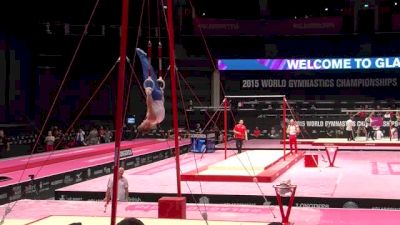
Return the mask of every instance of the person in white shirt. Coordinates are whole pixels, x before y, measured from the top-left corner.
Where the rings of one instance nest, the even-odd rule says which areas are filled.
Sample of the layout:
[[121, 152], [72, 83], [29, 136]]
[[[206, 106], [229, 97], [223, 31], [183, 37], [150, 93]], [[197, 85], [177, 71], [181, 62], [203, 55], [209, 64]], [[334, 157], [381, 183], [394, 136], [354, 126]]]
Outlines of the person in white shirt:
[[294, 150], [297, 155], [298, 150], [297, 143], [297, 136], [300, 132], [300, 129], [296, 122], [292, 119], [289, 122], [289, 124], [286, 131], [289, 138], [290, 151], [292, 154], [293, 150]]
[[347, 134], [347, 140], [350, 141], [355, 141], [354, 134], [355, 121], [353, 120], [353, 116], [349, 116], [351, 117], [346, 121], [345, 125], [345, 129]]
[[[124, 172], [124, 168], [120, 167], [118, 173], [119, 171], [118, 186], [117, 201], [128, 201], [129, 192], [128, 187], [129, 187], [128, 182], [128, 180], [123, 176]], [[104, 199], [105, 203], [105, 207], [107, 207], [108, 204], [112, 197], [113, 179], [113, 174], [108, 181], [106, 195]]]
[[84, 146], [86, 145], [85, 140], [85, 132], [81, 129], [80, 128], [76, 134], [76, 145], [79, 146]]

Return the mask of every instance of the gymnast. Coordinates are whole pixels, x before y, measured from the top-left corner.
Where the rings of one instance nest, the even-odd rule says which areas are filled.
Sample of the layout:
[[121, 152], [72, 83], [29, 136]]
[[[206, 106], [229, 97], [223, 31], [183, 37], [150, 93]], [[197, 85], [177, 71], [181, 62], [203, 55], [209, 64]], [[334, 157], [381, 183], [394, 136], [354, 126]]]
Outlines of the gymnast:
[[146, 95], [146, 101], [147, 109], [146, 116], [144, 120], [138, 127], [138, 131], [143, 133], [147, 133], [151, 130], [156, 129], [158, 124], [159, 124], [163, 121], [165, 117], [164, 96], [164, 91], [165, 83], [161, 76], [158, 80], [155, 74], [153, 68], [150, 64], [146, 54], [142, 49], [137, 48], [137, 54], [140, 60], [142, 66], [144, 83], [143, 82]]

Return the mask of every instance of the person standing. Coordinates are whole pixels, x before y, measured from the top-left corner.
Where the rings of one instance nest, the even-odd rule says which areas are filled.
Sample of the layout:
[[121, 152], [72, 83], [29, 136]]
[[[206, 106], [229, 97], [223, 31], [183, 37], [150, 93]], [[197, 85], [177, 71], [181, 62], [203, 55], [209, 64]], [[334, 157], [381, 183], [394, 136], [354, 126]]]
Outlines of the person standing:
[[[129, 193], [128, 186], [129, 188], [128, 181], [123, 175], [124, 173], [124, 168], [120, 167], [118, 173], [118, 182], [117, 197], [117, 201], [121, 201], [124, 202], [128, 201]], [[105, 203], [106, 201], [105, 206], [107, 206], [112, 197], [113, 180], [113, 176], [112, 174], [109, 180], [108, 179], [106, 194], [104, 199]]]
[[76, 145], [79, 146], [86, 146], [85, 139], [85, 131], [84, 133], [83, 129], [80, 128], [76, 134], [76, 139], [75, 137]]
[[261, 130], [257, 127], [259, 126], [256, 126], [251, 135], [252, 136], [255, 138], [259, 138], [261, 135]]
[[243, 141], [248, 139], [247, 134], [247, 129], [245, 125], [244, 126], [244, 121], [241, 119], [235, 126], [233, 130], [234, 134], [234, 137], [236, 141], [236, 145], [239, 155], [242, 151], [243, 143]]
[[196, 123], [196, 126], [194, 132], [197, 133], [202, 133], [202, 129], [200, 123]]
[[392, 119], [392, 112], [388, 111], [384, 114], [384, 116], [383, 117], [385, 122], [383, 126], [383, 127], [387, 126], [386, 130], [385, 128], [385, 134], [386, 132], [387, 130], [387, 134], [388, 138], [391, 138], [391, 134], [390, 131], [391, 133]]
[[105, 130], [103, 126], [100, 126], [98, 130], [99, 142], [100, 143], [106, 143], [105, 140]]
[[400, 140], [400, 112], [396, 112], [397, 127], [394, 128], [395, 132], [392, 133], [398, 132], [397, 133], [397, 137], [399, 142]]
[[353, 116], [350, 116], [348, 120], [346, 121], [345, 126], [346, 131], [347, 135], [347, 140], [350, 141], [355, 141], [354, 134], [353, 130], [354, 132], [355, 123], [353, 119]]
[[374, 131], [372, 125], [372, 112], [365, 120], [365, 125], [367, 133], [366, 138], [366, 142], [371, 137], [372, 140], [375, 140], [374, 135]]
[[110, 143], [112, 138], [112, 132], [110, 131], [108, 127], [105, 128], [104, 139], [105, 143]]
[[45, 148], [46, 152], [49, 151], [53, 151], [54, 149], [55, 138], [52, 133], [52, 131], [48, 131], [48, 135], [46, 137], [44, 141], [45, 145]]
[[99, 144], [99, 135], [98, 131], [94, 126], [91, 131], [89, 133], [87, 137], [87, 141], [88, 145], [95, 145]]
[[289, 122], [289, 124], [286, 131], [289, 138], [290, 151], [292, 154], [293, 150], [294, 150], [297, 155], [298, 150], [297, 143], [297, 136], [300, 132], [300, 129], [296, 122], [292, 119]]
[[10, 144], [6, 136], [5, 135], [3, 130], [0, 130], [0, 158], [5, 158], [6, 152], [10, 151]]

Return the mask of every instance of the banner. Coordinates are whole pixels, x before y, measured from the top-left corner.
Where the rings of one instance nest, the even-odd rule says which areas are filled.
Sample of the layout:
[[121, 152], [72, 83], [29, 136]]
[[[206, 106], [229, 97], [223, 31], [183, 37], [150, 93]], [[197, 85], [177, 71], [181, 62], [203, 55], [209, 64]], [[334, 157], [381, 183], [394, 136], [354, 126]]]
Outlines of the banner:
[[241, 89], [252, 90], [266, 89], [277, 88], [366, 88], [389, 87], [398, 87], [398, 78], [345, 78], [341, 79], [241, 79]]
[[[300, 116], [297, 119], [297, 123], [300, 127], [302, 132], [301, 138], [345, 138], [345, 128], [346, 122], [350, 117], [339, 109], [326, 110], [325, 112], [310, 109], [306, 110], [301, 110], [301, 109], [294, 112]], [[266, 104], [261, 103], [258, 105], [254, 105], [254, 108], [235, 109], [231, 111], [228, 121], [228, 129], [232, 130], [238, 119], [243, 119], [246, 126], [250, 133], [251, 134], [257, 126], [261, 130], [261, 134], [259, 138], [276, 139], [280, 139], [282, 134], [282, 111], [278, 108], [279, 106], [275, 104], [271, 110]], [[376, 116], [373, 120], [373, 126], [381, 127], [380, 128], [387, 137], [390, 125], [389, 121], [383, 119]], [[208, 119], [203, 112], [198, 111], [194, 111], [189, 113], [190, 120], [203, 121], [207, 121]], [[356, 128], [365, 126], [365, 119], [355, 116]], [[288, 111], [286, 124], [288, 124], [289, 120], [292, 116]], [[391, 126], [398, 127], [398, 122], [395, 120]], [[223, 127], [224, 125], [222, 121], [218, 121], [218, 126]], [[232, 135], [233, 131], [228, 133]]]
[[[273, 20], [266, 21], [248, 20], [221, 19], [197, 18], [194, 20], [194, 27], [198, 26], [205, 35], [282, 35], [305, 34], [339, 34], [342, 29], [342, 17], [318, 17], [314, 18], [310, 18]], [[195, 29], [195, 33], [200, 34], [199, 29]]]
[[[302, 127], [317, 128], [319, 127], [323, 128], [330, 128], [334, 127], [339, 128], [344, 128], [345, 126], [346, 121], [349, 117], [345, 115], [341, 117], [329, 117], [317, 119], [301, 120], [297, 121], [297, 124]], [[371, 125], [373, 126], [386, 127], [386, 128], [390, 126], [390, 125], [389, 121], [384, 121], [383, 118], [379, 117], [373, 117], [373, 121]], [[365, 126], [365, 121], [363, 120], [356, 120], [356, 126]], [[397, 126], [397, 122], [394, 122], [394, 126]]]
[[325, 58], [303, 59], [218, 59], [218, 70], [244, 70], [248, 71], [253, 70], [328, 70], [350, 70], [361, 69], [365, 70], [372, 69], [396, 69], [400, 68], [400, 57], [377, 57], [373, 58]]

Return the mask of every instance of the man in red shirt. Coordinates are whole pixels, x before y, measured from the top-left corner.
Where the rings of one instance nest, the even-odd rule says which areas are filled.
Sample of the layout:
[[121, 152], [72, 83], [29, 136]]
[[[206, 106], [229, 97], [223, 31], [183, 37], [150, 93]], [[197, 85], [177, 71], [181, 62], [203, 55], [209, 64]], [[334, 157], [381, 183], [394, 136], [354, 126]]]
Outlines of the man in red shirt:
[[247, 136], [247, 129], [245, 125], [243, 120], [239, 120], [239, 121], [235, 126], [233, 130], [234, 134], [234, 137], [236, 141], [236, 146], [238, 150], [238, 153], [241, 153], [243, 144], [243, 141], [248, 139]]
[[254, 127], [256, 128], [254, 129], [252, 134], [250, 135], [253, 136], [255, 138], [256, 138], [260, 137], [261, 133], [261, 131], [258, 127]]

